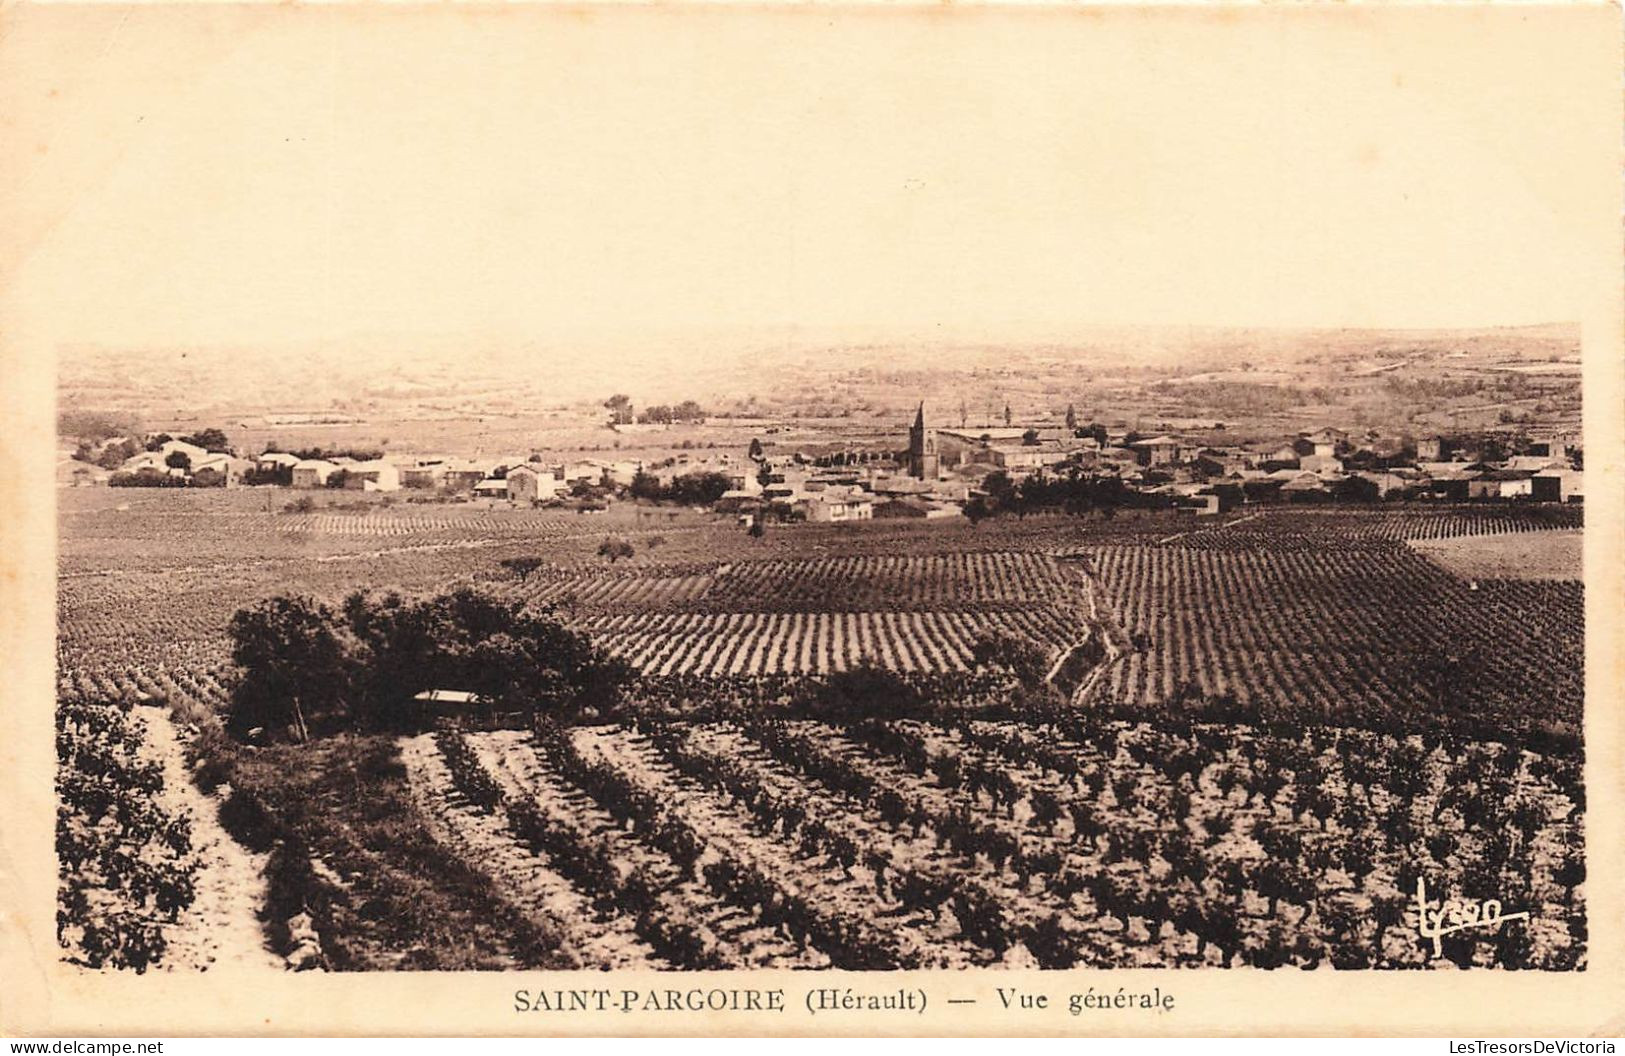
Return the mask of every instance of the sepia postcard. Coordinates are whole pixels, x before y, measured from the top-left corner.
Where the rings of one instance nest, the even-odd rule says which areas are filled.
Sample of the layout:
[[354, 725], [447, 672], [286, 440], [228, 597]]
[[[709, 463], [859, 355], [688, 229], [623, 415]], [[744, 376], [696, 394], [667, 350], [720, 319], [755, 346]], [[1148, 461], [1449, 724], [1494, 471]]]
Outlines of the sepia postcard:
[[1625, 1033], [1625, 725], [1620, 13], [1615, 5], [381, 5], [0, 3], [0, 657], [5, 669], [0, 812], [0, 1029], [11, 1035], [1424, 1035], [1610, 1037]]

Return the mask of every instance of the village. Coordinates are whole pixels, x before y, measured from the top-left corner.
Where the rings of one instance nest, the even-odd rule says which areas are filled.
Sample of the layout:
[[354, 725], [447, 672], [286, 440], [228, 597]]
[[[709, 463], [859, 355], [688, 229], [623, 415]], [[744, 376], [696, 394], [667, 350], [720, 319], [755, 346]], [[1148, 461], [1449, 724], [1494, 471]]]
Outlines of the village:
[[[769, 436], [751, 438], [747, 450], [674, 448], [659, 457], [550, 459], [540, 452], [483, 458], [313, 449], [238, 454], [217, 429], [188, 436], [113, 437], [60, 454], [57, 482], [65, 486], [279, 488], [301, 491], [405, 492], [413, 502], [465, 502], [599, 512], [615, 501], [667, 502], [704, 507], [749, 527], [772, 522], [845, 522], [892, 518], [930, 520], [1022, 513], [1086, 496], [1085, 505], [1175, 509], [1201, 517], [1269, 503], [1365, 503], [1398, 501], [1578, 503], [1584, 496], [1583, 452], [1572, 433], [1489, 432], [1463, 436], [1399, 437], [1327, 427], [1270, 442], [1230, 444], [1212, 434], [1143, 433], [1079, 420], [1070, 406], [1063, 422], [1003, 425], [952, 427], [932, 424], [921, 401], [901, 449], [870, 441], [848, 444], [837, 434], [820, 444], [782, 445]], [[619, 423], [611, 415], [609, 431], [646, 428]]]

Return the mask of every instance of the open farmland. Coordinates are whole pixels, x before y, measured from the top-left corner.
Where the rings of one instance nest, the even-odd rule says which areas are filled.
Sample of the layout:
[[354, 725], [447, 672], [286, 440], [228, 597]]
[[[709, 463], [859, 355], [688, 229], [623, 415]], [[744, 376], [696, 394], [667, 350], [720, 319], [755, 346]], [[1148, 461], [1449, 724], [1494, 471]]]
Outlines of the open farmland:
[[1456, 576], [1471, 580], [1479, 578], [1548, 581], [1576, 581], [1581, 579], [1583, 552], [1583, 533], [1577, 530], [1544, 532], [1534, 537], [1510, 536], [1476, 536], [1437, 540], [1412, 541], [1415, 551], [1440, 564]]
[[[1172, 514], [1033, 518], [982, 524], [777, 527], [755, 540], [727, 522], [631, 505], [604, 516], [408, 504], [282, 514], [246, 493], [166, 495], [115, 504], [107, 492], [62, 494], [58, 685], [65, 700], [145, 695], [172, 704], [186, 750], [226, 771], [228, 829], [267, 864], [262, 894], [269, 947], [325, 968], [1106, 966], [1243, 965], [1574, 967], [1585, 962], [1583, 791], [1577, 737], [1583, 706], [1583, 591], [1578, 579], [1468, 578], [1417, 551], [1415, 539], [1554, 541], [1578, 528], [1578, 512], [1440, 507], [1271, 511], [1204, 521]], [[234, 612], [262, 598], [301, 592], [336, 603], [352, 590], [427, 592], [462, 584], [553, 613], [635, 666], [626, 713], [573, 727], [380, 735], [253, 749], [207, 744], [237, 677], [225, 628]], [[952, 707], [929, 717], [880, 713], [860, 722], [810, 722], [788, 705], [797, 684], [867, 663], [896, 671]], [[1419, 944], [1405, 902], [1424, 874], [1531, 909], [1535, 924], [1447, 940], [1440, 960]], [[999, 682], [974, 669], [970, 648], [988, 633], [1031, 640], [1055, 661], [1064, 714], [1014, 715]], [[137, 899], [125, 921], [186, 950], [184, 915]], [[612, 562], [597, 553], [608, 536], [630, 541], [633, 556]], [[346, 793], [365, 772], [371, 798]]]

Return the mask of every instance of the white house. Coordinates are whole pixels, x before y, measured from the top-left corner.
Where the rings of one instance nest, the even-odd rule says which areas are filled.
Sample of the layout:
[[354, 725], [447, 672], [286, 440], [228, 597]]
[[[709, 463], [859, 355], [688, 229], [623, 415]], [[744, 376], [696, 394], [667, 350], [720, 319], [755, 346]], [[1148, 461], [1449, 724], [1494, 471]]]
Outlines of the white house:
[[262, 471], [270, 471], [284, 468], [289, 470], [300, 461], [297, 456], [284, 452], [265, 452], [256, 459], [256, 466]]
[[587, 460], [568, 463], [564, 469], [564, 481], [571, 483], [583, 480], [595, 484], [602, 480], [605, 466], [595, 461]]
[[860, 490], [831, 488], [825, 491], [800, 500], [795, 503], [808, 521], [818, 523], [851, 521], [872, 519], [874, 511], [873, 496]]
[[[145, 471], [154, 471], [167, 474], [171, 473], [171, 469], [166, 462], [166, 457], [161, 451], [141, 452], [125, 460], [120, 467], [121, 472], [135, 473]], [[178, 474], [179, 470], [173, 471]]]
[[326, 486], [329, 477], [340, 467], [332, 462], [319, 459], [307, 459], [296, 462], [292, 468], [292, 486], [298, 488], [316, 488]]
[[557, 478], [551, 468], [530, 463], [526, 463], [509, 470], [506, 476], [506, 495], [511, 501], [529, 503], [548, 500], [556, 496], [564, 483]]
[[381, 460], [373, 460], [353, 463], [344, 467], [347, 473], [345, 480], [347, 488], [369, 491], [392, 491], [399, 490], [401, 486], [401, 475], [398, 467], [392, 463]]

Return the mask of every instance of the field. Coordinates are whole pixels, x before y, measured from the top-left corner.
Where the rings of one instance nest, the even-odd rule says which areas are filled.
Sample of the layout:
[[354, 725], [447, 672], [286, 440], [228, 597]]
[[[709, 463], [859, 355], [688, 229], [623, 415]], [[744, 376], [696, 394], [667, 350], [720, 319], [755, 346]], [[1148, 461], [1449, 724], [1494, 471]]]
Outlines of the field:
[[[151, 758], [193, 757], [214, 767], [219, 788], [175, 808], [197, 820], [214, 810], [259, 866], [265, 944], [292, 964], [340, 969], [613, 966], [1316, 965], [1574, 967], [1585, 960], [1579, 721], [1583, 710], [1583, 591], [1577, 576], [1534, 579], [1455, 571], [1430, 539], [1561, 547], [1579, 526], [1579, 511], [1505, 507], [1283, 508], [1201, 522], [1171, 514], [991, 521], [980, 525], [785, 526], [753, 540], [726, 521], [624, 505], [599, 516], [404, 503], [281, 514], [251, 491], [123, 496], [100, 489], [61, 490], [58, 683], [64, 701], [142, 695], [170, 703], [114, 738]], [[290, 590], [336, 601], [353, 589], [428, 591], [466, 583], [553, 611], [635, 665], [631, 716], [569, 729], [456, 731], [245, 750], [221, 743], [214, 729], [234, 679], [224, 627], [236, 609]], [[886, 713], [838, 727], [774, 710], [719, 719], [708, 702], [779, 699], [797, 679], [823, 677], [866, 660], [897, 671], [962, 706], [958, 715], [930, 722]], [[969, 661], [971, 644], [991, 632], [1037, 641], [1065, 672], [1065, 714], [1014, 718]], [[1446, 942], [1443, 959], [1430, 960], [1405, 912], [1417, 877], [1531, 910], [1536, 924]], [[182, 914], [143, 889], [122, 910], [184, 949]], [[634, 556], [611, 563], [596, 552], [609, 535], [632, 542]], [[543, 561], [523, 575], [501, 563], [519, 556]], [[513, 918], [525, 926], [507, 933], [479, 922]]]
[[1411, 543], [1416, 551], [1438, 563], [1457, 577], [1465, 579], [1502, 579], [1548, 581], [1573, 581], [1581, 579], [1584, 535], [1578, 531], [1551, 531], [1534, 536], [1478, 536], [1436, 540], [1418, 540]]

